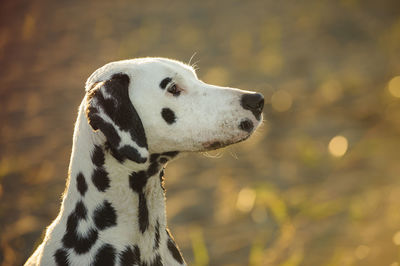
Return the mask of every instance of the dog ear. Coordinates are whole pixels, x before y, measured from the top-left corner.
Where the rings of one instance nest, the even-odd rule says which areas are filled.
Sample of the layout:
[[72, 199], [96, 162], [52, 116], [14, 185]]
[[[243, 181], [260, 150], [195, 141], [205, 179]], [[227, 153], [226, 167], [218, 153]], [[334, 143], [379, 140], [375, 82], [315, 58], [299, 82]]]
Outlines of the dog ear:
[[140, 163], [146, 162], [148, 155], [148, 147], [145, 132], [140, 118], [129, 98], [129, 89], [130, 79], [128, 75], [123, 73], [115, 74], [108, 80], [94, 84], [87, 92], [86, 103], [86, 115], [89, 123], [94, 131], [100, 130], [105, 136], [107, 141], [106, 143], [114, 156], [120, 161], [127, 159]]

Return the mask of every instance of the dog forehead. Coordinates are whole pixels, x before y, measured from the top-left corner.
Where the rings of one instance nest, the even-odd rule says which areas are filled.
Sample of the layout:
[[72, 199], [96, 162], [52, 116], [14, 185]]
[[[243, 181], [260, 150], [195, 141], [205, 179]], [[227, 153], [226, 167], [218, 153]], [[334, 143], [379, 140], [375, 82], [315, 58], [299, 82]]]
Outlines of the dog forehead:
[[106, 64], [95, 71], [88, 79], [86, 83], [86, 91], [89, 91], [93, 84], [109, 79], [113, 75], [117, 73], [124, 73], [134, 79], [140, 79], [140, 75], [150, 75], [156, 78], [160, 78], [166, 75], [169, 76], [197, 77], [194, 69], [190, 66], [176, 60], [157, 57], [159, 58], [141, 58], [117, 61]]
[[190, 66], [186, 64], [179, 61], [170, 59], [162, 58], [156, 58], [155, 60], [165, 66], [168, 70], [177, 71], [178, 73], [183, 75], [184, 74], [195, 75], [195, 73], [194, 69]]
[[173, 60], [162, 58], [155, 58], [151, 60], [147, 60], [142, 63], [137, 65], [134, 73], [133, 74], [133, 79], [136, 80], [146, 79], [146, 82], [156, 82], [157, 84], [166, 78], [176, 79], [180, 80], [185, 79], [197, 79], [196, 73], [193, 68], [181, 62]]

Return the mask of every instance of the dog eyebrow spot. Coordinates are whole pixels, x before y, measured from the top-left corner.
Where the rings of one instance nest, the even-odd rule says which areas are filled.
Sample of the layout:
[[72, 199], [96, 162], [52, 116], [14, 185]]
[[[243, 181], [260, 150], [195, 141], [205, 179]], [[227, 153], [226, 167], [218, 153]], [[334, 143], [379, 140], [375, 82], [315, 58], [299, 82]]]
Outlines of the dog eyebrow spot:
[[163, 108], [161, 114], [163, 118], [168, 124], [172, 124], [176, 121], [176, 117], [174, 112], [171, 109], [167, 108]]
[[161, 85], [159, 85], [161, 89], [165, 89], [168, 84], [172, 81], [172, 78], [168, 77], [164, 79], [163, 79], [160, 84]]

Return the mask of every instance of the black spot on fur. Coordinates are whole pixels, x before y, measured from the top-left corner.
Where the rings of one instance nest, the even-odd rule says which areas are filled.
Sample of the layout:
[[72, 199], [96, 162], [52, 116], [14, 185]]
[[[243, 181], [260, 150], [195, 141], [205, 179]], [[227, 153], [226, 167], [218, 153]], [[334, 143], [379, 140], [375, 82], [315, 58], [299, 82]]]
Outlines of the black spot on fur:
[[116, 130], [113, 126], [112, 124], [102, 121], [104, 122], [103, 126], [103, 130], [102, 131], [105, 135], [107, 139], [112, 145], [117, 147], [120, 143], [121, 142], [121, 138], [118, 134]]
[[159, 254], [157, 254], [157, 255], [151, 263], [150, 266], [163, 266], [162, 260]]
[[172, 79], [168, 77], [164, 79], [160, 82], [160, 85], [159, 85], [161, 89], [165, 89], [166, 87], [172, 80]]
[[167, 246], [171, 254], [175, 260], [181, 264], [183, 264], [183, 260], [182, 255], [177, 247], [168, 230], [166, 229], [168, 236], [169, 237], [167, 242]]
[[160, 228], [159, 221], [157, 220], [155, 227], [155, 237], [154, 250], [157, 250], [159, 248], [160, 242], [160, 230], [159, 232]]
[[68, 217], [67, 222], [66, 232], [62, 240], [64, 246], [68, 248], [73, 248], [77, 254], [82, 254], [88, 252], [93, 245], [94, 245], [98, 237], [98, 231], [92, 228], [87, 231], [84, 235], [78, 234], [77, 230], [78, 226], [80, 220], [85, 220], [87, 217], [87, 210], [82, 201], [79, 201], [76, 205], [75, 211], [71, 213]]
[[128, 159], [138, 163], [145, 163], [147, 159], [142, 157], [141, 156], [137, 149], [131, 146], [127, 145], [125, 145], [117, 151]]
[[102, 205], [100, 205], [96, 208], [94, 212], [93, 217], [95, 224], [99, 230], [103, 230], [109, 227], [115, 226], [116, 224], [116, 220], [117, 218], [115, 209], [112, 207], [111, 203], [105, 200]]
[[76, 204], [75, 209], [75, 216], [76, 214], [77, 218], [82, 219], [86, 219], [87, 217], [87, 209], [86, 207], [82, 201], [80, 201]]
[[[143, 189], [145, 186], [149, 177], [155, 175], [159, 170], [159, 165], [157, 162], [153, 162], [150, 166], [147, 171], [133, 172], [129, 177], [129, 184], [132, 190], [138, 193], [139, 200], [138, 207], [138, 213], [139, 227], [141, 232], [144, 233], [147, 229], [149, 225], [149, 217], [147, 203], [146, 198], [144, 194]], [[153, 161], [155, 156], [150, 156], [153, 157]]]
[[175, 260], [181, 264], [183, 263], [183, 259], [181, 254], [179, 250], [176, 246], [173, 240], [171, 239], [169, 239], [167, 244], [168, 246], [168, 248], [171, 253], [171, 254]]
[[95, 169], [92, 175], [92, 181], [99, 191], [103, 192], [107, 189], [108, 189], [110, 185], [109, 186], [110, 181], [108, 175], [108, 173], [102, 168], [99, 168]]
[[161, 114], [163, 118], [167, 123], [168, 124], [172, 124], [176, 121], [176, 117], [174, 112], [171, 109], [167, 108], [163, 108], [161, 112]]
[[79, 191], [82, 196], [84, 196], [88, 188], [87, 184], [84, 177], [82, 173], [80, 172], [77, 176], [77, 190]]
[[69, 264], [68, 254], [66, 250], [61, 248], [54, 253], [54, 257], [55, 261], [58, 266], [68, 266]]
[[126, 266], [141, 265], [140, 262], [140, 251], [138, 247], [136, 246], [135, 245], [133, 251], [131, 247], [127, 247], [120, 255], [120, 265], [122, 266]]
[[147, 170], [147, 176], [150, 177], [156, 174], [160, 169], [160, 165], [156, 162], [155, 162], [151, 163], [151, 164]]
[[147, 205], [146, 198], [143, 192], [140, 192], [139, 195], [139, 211], [138, 215], [139, 223], [139, 227], [141, 232], [144, 233], [147, 229], [149, 225], [148, 209]]
[[[89, 105], [88, 105], [85, 111], [86, 116], [88, 120], [89, 125], [91, 126], [93, 130], [98, 130], [99, 128], [99, 123], [104, 122], [104, 120], [99, 116], [99, 112], [98, 109], [93, 106]], [[90, 96], [89, 94], [89, 96], [88, 99]], [[88, 102], [89, 104], [89, 101]]]
[[86, 236], [78, 236], [76, 233], [74, 236], [74, 242], [73, 247], [76, 253], [78, 254], [82, 254], [88, 252], [98, 239], [98, 231], [92, 228], [88, 230], [88, 232], [84, 235]]
[[105, 150], [110, 151], [111, 154], [119, 163], [123, 163], [126, 158], [121, 153], [114, 147], [108, 142], [106, 142], [105, 145]]
[[140, 250], [138, 246], [136, 245], [135, 244], [133, 251], [134, 257], [137, 258], [137, 259], [140, 263], [140, 256], [141, 258], [140, 251]]
[[115, 258], [116, 252], [115, 248], [111, 245], [109, 244], [105, 244], [98, 250], [96, 254], [92, 265], [95, 266], [111, 266], [115, 264]]
[[131, 189], [135, 191], [136, 192], [142, 192], [143, 187], [146, 185], [147, 181], [147, 175], [145, 171], [140, 171], [138, 172], [133, 172], [129, 177], [129, 182]]
[[151, 154], [150, 158], [150, 162], [152, 163], [156, 161], [157, 161], [158, 157], [159, 159], [160, 154], [158, 153], [153, 153], [155, 154]]
[[102, 167], [104, 165], [105, 161], [105, 156], [103, 151], [101, 147], [97, 145], [96, 144], [92, 153], [92, 161], [94, 165], [98, 167]]

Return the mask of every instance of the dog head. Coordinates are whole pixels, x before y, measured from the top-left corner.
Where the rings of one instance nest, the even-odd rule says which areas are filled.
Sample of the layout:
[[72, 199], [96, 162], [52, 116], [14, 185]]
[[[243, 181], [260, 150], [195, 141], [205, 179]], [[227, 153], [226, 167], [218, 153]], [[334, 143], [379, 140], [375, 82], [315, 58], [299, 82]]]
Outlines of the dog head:
[[94, 131], [100, 130], [106, 138], [108, 145], [113, 152], [122, 158], [126, 158], [140, 163], [145, 162], [149, 153], [161, 153], [171, 151], [203, 151], [215, 149], [247, 139], [254, 131], [260, 125], [264, 100], [261, 94], [230, 88], [209, 85], [199, 80], [191, 67], [177, 61], [161, 58], [143, 58], [109, 63], [93, 73], [86, 83], [86, 112], [89, 123]]

